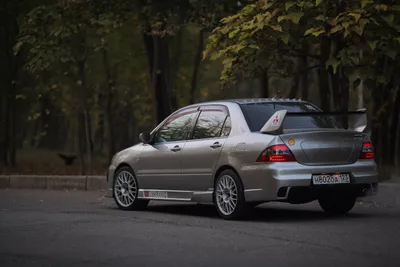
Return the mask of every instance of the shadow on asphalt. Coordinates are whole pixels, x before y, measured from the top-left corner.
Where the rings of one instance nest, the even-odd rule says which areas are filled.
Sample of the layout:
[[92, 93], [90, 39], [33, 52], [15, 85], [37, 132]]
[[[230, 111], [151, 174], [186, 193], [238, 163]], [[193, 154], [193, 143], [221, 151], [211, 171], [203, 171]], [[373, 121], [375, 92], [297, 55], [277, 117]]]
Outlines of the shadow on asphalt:
[[[334, 219], [346, 219], [372, 217], [372, 214], [355, 213], [350, 213], [346, 215], [333, 216], [319, 210], [313, 210], [284, 208], [270, 207], [263, 205], [264, 206], [254, 207], [246, 218], [246, 221], [255, 221], [278, 222], [289, 222], [312, 221]], [[213, 205], [189, 204], [177, 204], [169, 205], [165, 204], [161, 205], [150, 205], [145, 212], [150, 212], [190, 216], [210, 218], [219, 218], [216, 209]]]

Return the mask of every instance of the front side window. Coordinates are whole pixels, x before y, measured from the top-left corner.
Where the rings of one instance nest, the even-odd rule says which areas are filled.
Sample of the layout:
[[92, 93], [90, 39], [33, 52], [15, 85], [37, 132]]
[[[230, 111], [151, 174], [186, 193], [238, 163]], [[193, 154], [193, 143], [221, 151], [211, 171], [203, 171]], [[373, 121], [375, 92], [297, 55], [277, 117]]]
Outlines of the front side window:
[[194, 122], [196, 118], [197, 112], [192, 111], [190, 112], [186, 112], [178, 114], [169, 119], [157, 132], [154, 139], [155, 143], [166, 142], [181, 141], [187, 139], [188, 135], [192, 129]]
[[200, 139], [220, 137], [227, 115], [226, 113], [220, 110], [205, 110], [201, 112], [194, 129], [192, 139]]

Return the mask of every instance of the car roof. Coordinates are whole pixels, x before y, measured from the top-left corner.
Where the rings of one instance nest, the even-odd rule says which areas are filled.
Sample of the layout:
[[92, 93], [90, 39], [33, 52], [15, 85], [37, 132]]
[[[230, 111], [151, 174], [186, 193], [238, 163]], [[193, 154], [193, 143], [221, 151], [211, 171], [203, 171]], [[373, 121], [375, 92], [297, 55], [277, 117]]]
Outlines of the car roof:
[[242, 99], [234, 99], [228, 100], [226, 101], [233, 102], [234, 102], [238, 104], [243, 104], [258, 103], [277, 102], [306, 102], [300, 99], [282, 98], [244, 98]]
[[294, 99], [288, 98], [243, 98], [239, 99], [232, 99], [218, 100], [203, 102], [198, 103], [191, 105], [198, 105], [217, 104], [232, 103], [241, 104], [264, 103], [272, 103], [287, 102], [291, 102], [306, 103], [308, 102], [303, 100], [292, 98]]

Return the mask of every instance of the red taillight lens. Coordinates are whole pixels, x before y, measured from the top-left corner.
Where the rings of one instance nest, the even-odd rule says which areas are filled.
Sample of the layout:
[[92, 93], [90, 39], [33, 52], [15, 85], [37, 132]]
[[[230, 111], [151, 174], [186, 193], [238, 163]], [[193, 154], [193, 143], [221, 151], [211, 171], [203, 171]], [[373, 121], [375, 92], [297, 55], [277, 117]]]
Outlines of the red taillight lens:
[[374, 148], [372, 142], [364, 142], [363, 145], [362, 151], [360, 155], [360, 159], [373, 159], [374, 157]]
[[261, 153], [257, 160], [257, 162], [291, 162], [296, 161], [295, 158], [292, 153], [286, 145], [274, 145], [269, 147]]

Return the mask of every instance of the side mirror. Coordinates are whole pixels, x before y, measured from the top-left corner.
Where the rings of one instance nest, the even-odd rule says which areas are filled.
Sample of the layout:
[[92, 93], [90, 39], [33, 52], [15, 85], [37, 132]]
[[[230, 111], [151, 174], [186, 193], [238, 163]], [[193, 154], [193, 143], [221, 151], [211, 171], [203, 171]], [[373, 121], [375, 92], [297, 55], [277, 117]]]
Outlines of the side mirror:
[[145, 144], [149, 144], [151, 141], [151, 134], [146, 132], [142, 133], [139, 136], [140, 141], [144, 143]]

